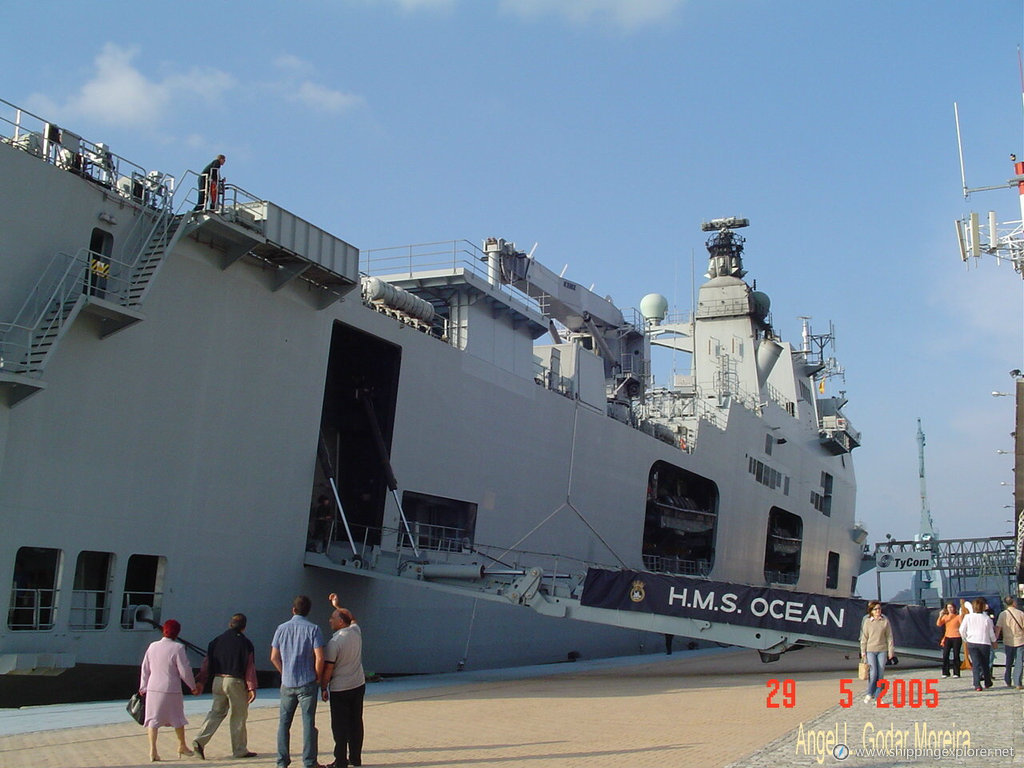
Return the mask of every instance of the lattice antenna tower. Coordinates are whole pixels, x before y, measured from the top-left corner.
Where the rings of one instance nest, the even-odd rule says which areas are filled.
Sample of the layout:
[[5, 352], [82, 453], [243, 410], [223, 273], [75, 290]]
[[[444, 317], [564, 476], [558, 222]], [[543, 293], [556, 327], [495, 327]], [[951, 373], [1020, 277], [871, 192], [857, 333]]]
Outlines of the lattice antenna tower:
[[[971, 193], [1017, 187], [1021, 216], [1020, 220], [999, 223], [995, 211], [988, 211], [984, 223], [978, 212], [971, 212], [955, 222], [959, 250], [962, 261], [978, 260], [987, 255], [995, 257], [998, 262], [1009, 261], [1015, 270], [1024, 278], [1024, 162], [1018, 161], [1015, 154], [1008, 155], [1014, 168], [1014, 176], [1001, 185], [971, 188], [967, 186], [962, 147], [958, 107], [954, 102], [954, 111], [964, 199], [969, 199]], [[1022, 82], [1022, 97], [1024, 97], [1024, 82]]]

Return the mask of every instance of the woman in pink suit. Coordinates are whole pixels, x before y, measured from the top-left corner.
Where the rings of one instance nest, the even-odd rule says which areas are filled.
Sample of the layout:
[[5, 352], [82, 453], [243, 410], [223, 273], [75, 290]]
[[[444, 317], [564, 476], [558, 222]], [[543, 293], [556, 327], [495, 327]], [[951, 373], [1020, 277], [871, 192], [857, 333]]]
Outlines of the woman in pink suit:
[[150, 752], [150, 761], [160, 761], [156, 746], [158, 727], [163, 726], [173, 727], [179, 740], [178, 755], [193, 755], [186, 742], [184, 727], [187, 723], [184, 713], [184, 706], [181, 682], [185, 683], [194, 695], [199, 693], [186, 654], [185, 647], [176, 641], [181, 627], [178, 621], [170, 619], [163, 623], [163, 639], [153, 642], [148, 648], [142, 664], [139, 691], [146, 695], [144, 724], [148, 729]]

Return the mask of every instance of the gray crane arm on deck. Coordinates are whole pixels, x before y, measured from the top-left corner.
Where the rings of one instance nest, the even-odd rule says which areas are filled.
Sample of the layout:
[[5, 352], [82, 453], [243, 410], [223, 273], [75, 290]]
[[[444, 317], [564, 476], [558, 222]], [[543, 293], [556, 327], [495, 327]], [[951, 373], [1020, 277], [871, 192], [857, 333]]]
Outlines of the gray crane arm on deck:
[[525, 272], [525, 277], [516, 276], [511, 283], [530, 296], [547, 304], [546, 312], [572, 331], [587, 331], [587, 320], [591, 318], [598, 323], [610, 328], [620, 328], [624, 322], [622, 312], [609, 300], [578, 284], [562, 277], [529, 256], [518, 254], [515, 258], [526, 259], [526, 269], [516, 273]]

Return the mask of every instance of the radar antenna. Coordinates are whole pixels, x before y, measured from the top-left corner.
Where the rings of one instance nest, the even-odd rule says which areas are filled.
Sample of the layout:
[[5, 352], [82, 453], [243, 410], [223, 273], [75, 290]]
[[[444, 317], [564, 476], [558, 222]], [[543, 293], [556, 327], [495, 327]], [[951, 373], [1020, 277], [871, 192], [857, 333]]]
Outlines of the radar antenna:
[[1009, 156], [1014, 166], [1014, 176], [1002, 185], [972, 188], [967, 185], [964, 164], [960, 130], [958, 105], [954, 102], [954, 113], [960, 162], [963, 194], [967, 200], [973, 192], [997, 190], [1016, 187], [1018, 191], [1021, 214], [1021, 219], [1000, 224], [995, 211], [988, 211], [987, 225], [982, 223], [978, 212], [971, 212], [955, 222], [960, 255], [965, 264], [970, 258], [979, 259], [985, 255], [994, 256], [998, 262], [1008, 260], [1024, 279], [1024, 162], [1019, 162], [1015, 153]]
[[749, 226], [749, 219], [737, 217], [728, 217], [702, 222], [701, 229], [706, 232], [715, 232], [706, 240], [706, 247], [709, 253], [709, 265], [706, 275], [708, 279], [727, 276], [742, 278], [746, 273], [742, 264], [742, 255], [745, 239], [731, 230]]

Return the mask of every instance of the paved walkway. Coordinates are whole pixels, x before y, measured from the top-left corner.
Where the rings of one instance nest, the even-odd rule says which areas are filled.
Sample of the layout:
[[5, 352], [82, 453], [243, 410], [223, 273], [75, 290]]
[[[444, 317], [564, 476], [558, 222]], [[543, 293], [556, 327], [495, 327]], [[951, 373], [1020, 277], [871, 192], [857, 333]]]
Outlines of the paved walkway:
[[[856, 662], [840, 652], [814, 648], [784, 655], [779, 662], [764, 666], [752, 651], [714, 650], [687, 653], [386, 681], [369, 685], [365, 710], [366, 736], [363, 765], [408, 768], [508, 766], [525, 768], [683, 766], [701, 768], [819, 765], [881, 766], [920, 765], [1010, 766], [1024, 754], [1024, 693], [1001, 686], [977, 694], [966, 679], [937, 679], [938, 706], [918, 706], [924, 687], [910, 681], [936, 678], [933, 668], [902, 671], [891, 679], [904, 680], [902, 706], [880, 710], [861, 703], [862, 683], [855, 681], [853, 707], [840, 707], [840, 679], [854, 677]], [[145, 731], [126, 718], [122, 703], [0, 710], [0, 768], [92, 768], [148, 765]], [[207, 761], [176, 757], [171, 730], [161, 729], [160, 750], [167, 762], [235, 768], [273, 765], [277, 721], [276, 696], [263, 690], [249, 716], [249, 748], [261, 754], [253, 760], [231, 759], [226, 723], [207, 747]], [[922, 737], [965, 750], [959, 758], [906, 754], [834, 757], [837, 735], [852, 751], [862, 747], [866, 738], [881, 747], [915, 747]], [[328, 709], [319, 707], [320, 760], [332, 760]], [[188, 698], [189, 736], [195, 735], [210, 698]], [[292, 746], [301, 745], [301, 725], [296, 718]], [[1003, 750], [999, 755], [981, 754], [981, 750]], [[293, 755], [293, 768], [301, 768], [301, 759]]]

